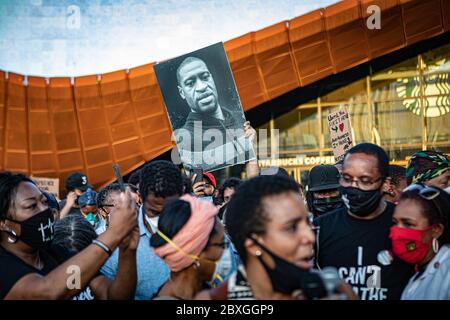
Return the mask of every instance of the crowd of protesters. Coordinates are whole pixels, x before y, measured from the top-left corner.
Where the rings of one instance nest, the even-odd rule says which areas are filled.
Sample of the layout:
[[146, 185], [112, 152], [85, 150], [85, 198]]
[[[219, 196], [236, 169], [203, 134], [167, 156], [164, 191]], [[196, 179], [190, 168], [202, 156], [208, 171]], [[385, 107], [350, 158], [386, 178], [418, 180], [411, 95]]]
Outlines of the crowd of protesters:
[[388, 155], [380, 146], [363, 142], [350, 149], [342, 161], [334, 165], [319, 165], [311, 169], [307, 185], [303, 187], [283, 170], [255, 170], [245, 181], [231, 176], [220, 185], [212, 172], [204, 172], [202, 177], [188, 176], [175, 164], [164, 160], [151, 161], [130, 176], [124, 193], [117, 182], [96, 190], [82, 172], [73, 173], [66, 180], [66, 199], [59, 201], [53, 195], [41, 191], [30, 178], [20, 173], [0, 172], [0, 299], [142, 299], [222, 300], [245, 299], [353, 299], [372, 300], [450, 299], [450, 159], [448, 155], [433, 151], [421, 151], [412, 155], [406, 168], [390, 164]]

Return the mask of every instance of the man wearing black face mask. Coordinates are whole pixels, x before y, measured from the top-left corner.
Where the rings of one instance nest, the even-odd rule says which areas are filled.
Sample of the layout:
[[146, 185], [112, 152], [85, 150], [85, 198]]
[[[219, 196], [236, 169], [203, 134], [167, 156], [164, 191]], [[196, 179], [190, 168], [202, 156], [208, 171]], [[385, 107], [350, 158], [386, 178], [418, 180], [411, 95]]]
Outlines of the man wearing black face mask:
[[339, 173], [336, 167], [332, 165], [319, 165], [312, 168], [309, 175], [308, 188], [307, 196], [306, 196], [309, 209], [314, 215], [315, 217], [332, 211], [342, 207], [343, 205], [340, 192]]
[[388, 174], [389, 158], [383, 149], [376, 145], [368, 143], [364, 143], [351, 148], [345, 156], [342, 171], [339, 182], [342, 188], [342, 197], [345, 207], [319, 217], [314, 222], [317, 228], [316, 259], [317, 266], [321, 268], [331, 266], [338, 268], [340, 277], [350, 284], [362, 300], [371, 300], [399, 299], [403, 290], [413, 273], [412, 267], [393, 257], [389, 252], [391, 245], [389, 238], [389, 231], [395, 206], [383, 200], [383, 191], [389, 182]]

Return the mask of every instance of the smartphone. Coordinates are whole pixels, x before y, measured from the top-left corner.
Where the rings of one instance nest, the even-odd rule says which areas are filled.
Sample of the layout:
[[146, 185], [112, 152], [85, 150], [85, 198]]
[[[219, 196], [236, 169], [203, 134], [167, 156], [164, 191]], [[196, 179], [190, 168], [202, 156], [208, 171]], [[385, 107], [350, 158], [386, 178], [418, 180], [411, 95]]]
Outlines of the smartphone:
[[113, 169], [115, 173], [117, 181], [119, 185], [121, 191], [124, 192], [125, 192], [125, 188], [122, 175], [121, 176], [120, 170], [118, 164], [114, 164], [113, 167]]
[[193, 169], [193, 174], [196, 174], [196, 177], [193, 183], [194, 184], [199, 182], [203, 180], [203, 170], [200, 168], [195, 168], [197, 169]]

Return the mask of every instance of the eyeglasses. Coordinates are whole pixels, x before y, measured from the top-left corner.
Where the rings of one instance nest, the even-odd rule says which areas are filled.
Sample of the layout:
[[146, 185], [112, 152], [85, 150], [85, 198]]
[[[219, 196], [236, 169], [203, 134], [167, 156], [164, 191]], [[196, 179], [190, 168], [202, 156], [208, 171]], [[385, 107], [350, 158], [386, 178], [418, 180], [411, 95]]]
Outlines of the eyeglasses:
[[438, 189], [434, 187], [429, 186], [425, 186], [421, 184], [412, 184], [403, 190], [403, 192], [419, 190], [418, 194], [424, 199], [427, 200], [432, 200], [439, 196], [441, 191]]
[[339, 181], [341, 185], [345, 187], [350, 186], [355, 182], [356, 186], [364, 190], [369, 190], [375, 184], [384, 178], [382, 176], [375, 180], [364, 178], [360, 180], [358, 179], [353, 179], [349, 176], [342, 173], [339, 177]]

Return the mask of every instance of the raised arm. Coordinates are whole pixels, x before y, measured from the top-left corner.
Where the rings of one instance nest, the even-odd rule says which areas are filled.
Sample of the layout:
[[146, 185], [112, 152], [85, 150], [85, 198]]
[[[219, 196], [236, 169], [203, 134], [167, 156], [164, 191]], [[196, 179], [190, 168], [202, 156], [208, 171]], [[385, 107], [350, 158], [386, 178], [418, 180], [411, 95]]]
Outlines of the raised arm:
[[[98, 275], [99, 270], [109, 256], [99, 245], [92, 244], [79, 253], [62, 264], [45, 276], [34, 273], [28, 274], [20, 279], [12, 288], [4, 299], [67, 299], [77, 294], [87, 286], [94, 277]], [[110, 228], [96, 239], [105, 244], [112, 252], [122, 241], [137, 225], [137, 214], [136, 205], [132, 198], [128, 189], [126, 193], [122, 193], [119, 202], [111, 214]]]
[[70, 210], [75, 203], [77, 196], [75, 192], [72, 191], [68, 193], [65, 205], [60, 212], [60, 219], [63, 219], [70, 211]]
[[256, 158], [256, 159], [247, 162], [245, 167], [247, 178], [250, 178], [258, 176], [260, 174], [260, 170], [258, 162], [257, 146], [256, 139], [256, 131], [251, 125], [249, 121], [244, 122], [244, 127], [245, 137], [248, 138], [252, 142]]

